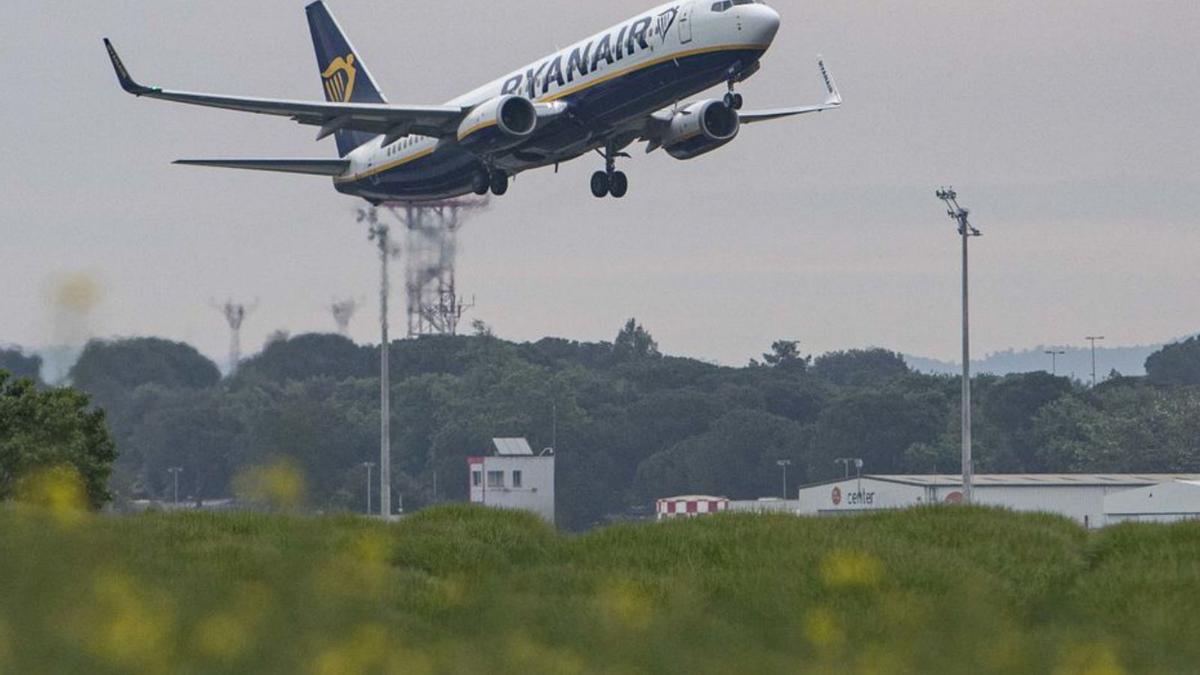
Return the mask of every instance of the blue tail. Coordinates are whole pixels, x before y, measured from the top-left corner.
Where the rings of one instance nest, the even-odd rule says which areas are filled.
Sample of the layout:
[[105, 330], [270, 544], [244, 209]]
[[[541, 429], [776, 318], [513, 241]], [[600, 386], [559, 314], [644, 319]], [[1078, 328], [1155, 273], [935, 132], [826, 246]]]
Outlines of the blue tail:
[[[319, 0], [306, 7], [307, 14], [326, 100], [330, 102], [376, 104], [387, 103], [371, 75], [364, 62], [354, 49], [323, 1]], [[343, 157], [373, 138], [372, 134], [354, 131], [337, 131], [335, 135], [339, 156]]]

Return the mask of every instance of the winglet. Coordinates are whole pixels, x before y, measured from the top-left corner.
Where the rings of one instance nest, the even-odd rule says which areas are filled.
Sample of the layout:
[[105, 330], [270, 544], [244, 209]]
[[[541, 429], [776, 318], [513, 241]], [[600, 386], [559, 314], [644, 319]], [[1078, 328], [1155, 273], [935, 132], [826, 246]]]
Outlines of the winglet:
[[824, 62], [823, 57], [819, 56], [818, 65], [826, 87], [828, 94], [825, 104], [829, 106], [840, 106], [843, 100], [834, 80], [830, 74]]
[[108, 38], [104, 38], [104, 43], [122, 89], [129, 93], [137, 96], [141, 96], [157, 90], [140, 85], [131, 77], [112, 44]]

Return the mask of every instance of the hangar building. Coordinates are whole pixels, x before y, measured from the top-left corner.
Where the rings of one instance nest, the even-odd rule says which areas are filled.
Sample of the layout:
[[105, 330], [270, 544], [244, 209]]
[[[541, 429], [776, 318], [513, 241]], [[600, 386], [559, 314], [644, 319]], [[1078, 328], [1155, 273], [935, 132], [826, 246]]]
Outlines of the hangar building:
[[[1200, 474], [979, 474], [974, 477], [975, 503], [1023, 511], [1046, 512], [1067, 516], [1092, 529], [1122, 522], [1169, 522], [1200, 518]], [[864, 475], [800, 488], [794, 511], [802, 515], [845, 515], [878, 510], [904, 508], [925, 504], [956, 503], [963, 500], [961, 475]], [[743, 510], [735, 503], [733, 510]]]

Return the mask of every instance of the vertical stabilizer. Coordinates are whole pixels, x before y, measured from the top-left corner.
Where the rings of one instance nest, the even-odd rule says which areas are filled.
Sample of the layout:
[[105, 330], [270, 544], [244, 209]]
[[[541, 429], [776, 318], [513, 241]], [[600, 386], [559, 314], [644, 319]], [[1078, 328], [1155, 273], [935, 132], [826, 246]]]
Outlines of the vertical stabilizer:
[[[328, 102], [375, 104], [387, 103], [383, 95], [359, 54], [353, 47], [323, 1], [319, 0], [307, 6], [306, 10], [325, 97]], [[334, 133], [340, 157], [344, 157], [356, 148], [373, 138], [372, 134], [354, 131], [338, 131]]]

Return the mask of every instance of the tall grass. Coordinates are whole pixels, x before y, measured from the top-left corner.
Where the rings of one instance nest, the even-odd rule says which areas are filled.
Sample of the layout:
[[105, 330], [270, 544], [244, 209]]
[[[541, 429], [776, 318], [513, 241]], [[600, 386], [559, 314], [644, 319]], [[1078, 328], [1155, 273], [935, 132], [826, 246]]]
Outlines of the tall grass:
[[845, 519], [731, 515], [686, 522], [612, 527], [579, 537], [563, 537], [530, 515], [448, 506], [390, 525], [350, 517], [310, 518], [248, 514], [156, 514], [65, 519], [30, 509], [0, 509], [0, 673], [637, 673], [648, 672], [979, 673], [1077, 673], [1196, 672], [1200, 664], [1200, 525], [1125, 526], [1090, 535], [1064, 519], [978, 509], [930, 508]]

